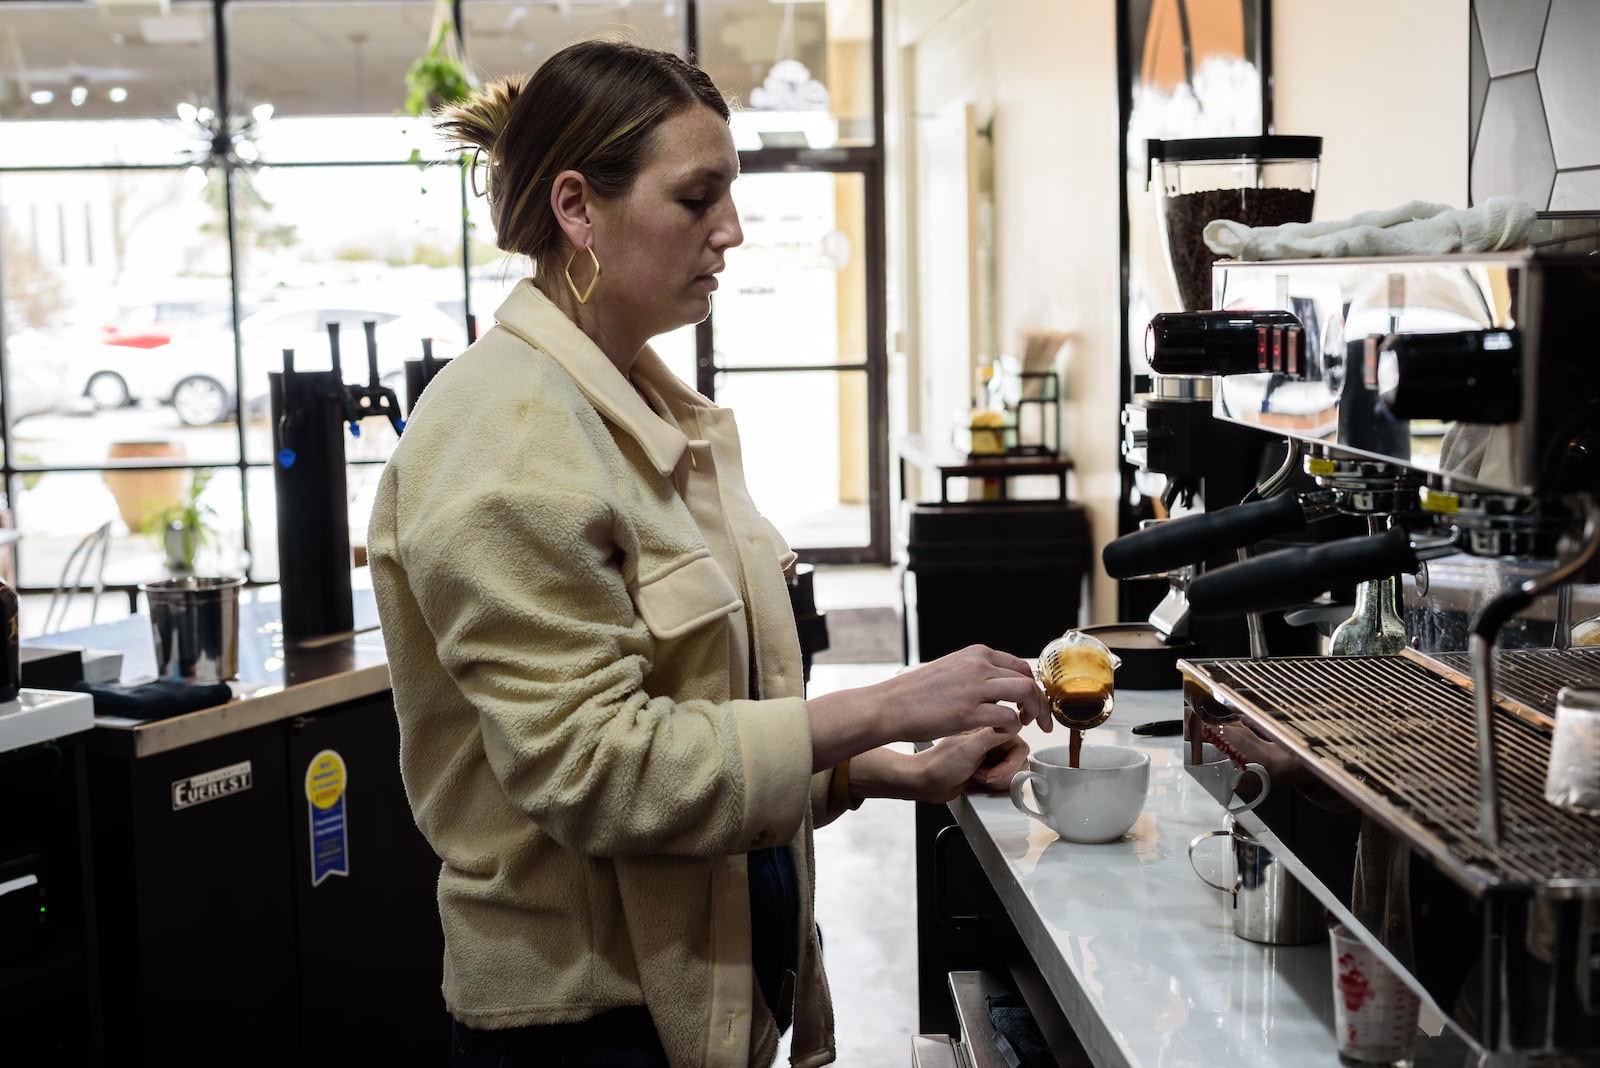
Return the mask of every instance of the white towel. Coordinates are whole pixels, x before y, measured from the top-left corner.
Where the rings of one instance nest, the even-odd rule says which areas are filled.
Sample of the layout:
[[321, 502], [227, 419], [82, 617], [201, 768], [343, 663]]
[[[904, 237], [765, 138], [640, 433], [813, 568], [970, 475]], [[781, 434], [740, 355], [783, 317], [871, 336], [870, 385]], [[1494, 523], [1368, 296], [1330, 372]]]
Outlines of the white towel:
[[1469, 209], [1452, 209], [1447, 205], [1413, 201], [1392, 209], [1360, 213], [1347, 219], [1252, 228], [1228, 219], [1209, 222], [1203, 232], [1206, 243], [1214, 253], [1238, 260], [1263, 260], [1386, 255], [1435, 255], [1456, 252], [1479, 252], [1518, 247], [1526, 242], [1536, 214], [1532, 206], [1514, 197], [1493, 197]]

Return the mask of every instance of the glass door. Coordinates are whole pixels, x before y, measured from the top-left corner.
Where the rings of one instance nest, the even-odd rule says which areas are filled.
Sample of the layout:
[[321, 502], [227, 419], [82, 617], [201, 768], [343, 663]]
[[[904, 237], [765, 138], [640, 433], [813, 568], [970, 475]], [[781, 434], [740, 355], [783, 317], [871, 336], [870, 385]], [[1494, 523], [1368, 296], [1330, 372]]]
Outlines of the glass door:
[[730, 256], [709, 324], [710, 352], [699, 368], [700, 389], [738, 415], [747, 480], [760, 508], [807, 559], [874, 561], [874, 452], [873, 392], [882, 376], [882, 358], [873, 359], [868, 310], [866, 173], [818, 171], [746, 174], [735, 187], [745, 235], [745, 245]]
[[756, 502], [804, 560], [887, 563], [889, 558], [886, 301], [882, 162], [881, 3], [701, 0], [693, 6], [698, 61], [738, 103], [730, 122], [743, 174], [733, 188], [746, 240], [729, 255], [710, 319], [696, 330], [692, 379], [702, 392], [735, 411], [740, 429], [746, 478]]

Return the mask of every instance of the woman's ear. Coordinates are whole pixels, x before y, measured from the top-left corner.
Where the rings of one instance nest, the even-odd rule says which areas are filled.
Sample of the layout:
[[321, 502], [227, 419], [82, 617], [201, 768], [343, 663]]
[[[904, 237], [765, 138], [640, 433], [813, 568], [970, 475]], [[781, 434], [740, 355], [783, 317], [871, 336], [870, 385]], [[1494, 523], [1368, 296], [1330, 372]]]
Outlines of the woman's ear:
[[593, 193], [585, 177], [577, 170], [564, 170], [557, 175], [552, 183], [550, 202], [557, 223], [573, 248], [585, 248], [593, 245], [593, 221], [591, 214]]

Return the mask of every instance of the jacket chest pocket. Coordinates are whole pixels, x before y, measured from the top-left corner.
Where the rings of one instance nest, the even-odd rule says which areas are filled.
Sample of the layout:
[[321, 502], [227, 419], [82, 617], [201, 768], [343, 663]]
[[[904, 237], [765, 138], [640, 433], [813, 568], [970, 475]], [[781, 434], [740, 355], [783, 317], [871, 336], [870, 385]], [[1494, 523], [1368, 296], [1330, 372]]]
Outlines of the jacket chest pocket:
[[640, 582], [632, 594], [637, 610], [652, 634], [658, 639], [671, 640], [741, 610], [743, 606], [740, 592], [707, 550], [701, 549], [683, 555]]

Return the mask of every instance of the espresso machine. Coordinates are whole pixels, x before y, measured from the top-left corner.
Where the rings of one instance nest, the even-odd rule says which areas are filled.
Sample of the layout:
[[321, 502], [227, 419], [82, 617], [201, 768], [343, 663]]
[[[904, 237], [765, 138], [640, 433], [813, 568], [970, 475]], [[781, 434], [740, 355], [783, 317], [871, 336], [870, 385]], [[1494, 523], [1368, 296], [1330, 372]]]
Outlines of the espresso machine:
[[[1600, 687], [1600, 649], [1571, 643], [1573, 615], [1600, 568], [1600, 357], [1591, 320], [1600, 303], [1600, 251], [1555, 239], [1524, 251], [1434, 257], [1218, 263], [1213, 273], [1214, 324], [1257, 322], [1260, 366], [1211, 378], [1214, 419], [1285, 439], [1315, 488], [1302, 492], [1284, 486], [1239, 528], [1257, 538], [1337, 512], [1363, 518], [1369, 535], [1273, 552], [1207, 571], [1188, 585], [1189, 610], [1197, 618], [1266, 611], [1323, 599], [1332, 586], [1355, 583], [1355, 606], [1319, 654], [1182, 660], [1187, 763], [1199, 765], [1203, 740], [1231, 736], [1277, 756], [1273, 796], [1289, 784], [1293, 805], [1262, 806], [1252, 828], [1312, 891], [1494, 1064], [1593, 1064], [1600, 1055], [1600, 818], [1544, 800], [1558, 690]], [[1339, 813], [1339, 819], [1306, 819], [1310, 810]]]
[[297, 370], [294, 349], [283, 350], [284, 371], [269, 373], [275, 485], [278, 511], [277, 531], [284, 638], [289, 644], [304, 643], [324, 636], [349, 634], [354, 625], [344, 434], [359, 436], [364, 418], [385, 417], [399, 434], [405, 425], [395, 392], [380, 382], [374, 321], [366, 321], [364, 326], [369, 377], [366, 385], [349, 385], [343, 379], [339, 323], [328, 323], [331, 370]]

